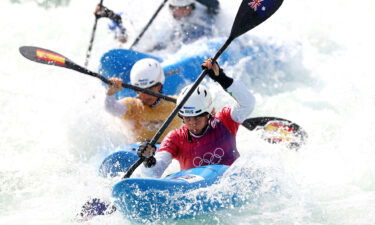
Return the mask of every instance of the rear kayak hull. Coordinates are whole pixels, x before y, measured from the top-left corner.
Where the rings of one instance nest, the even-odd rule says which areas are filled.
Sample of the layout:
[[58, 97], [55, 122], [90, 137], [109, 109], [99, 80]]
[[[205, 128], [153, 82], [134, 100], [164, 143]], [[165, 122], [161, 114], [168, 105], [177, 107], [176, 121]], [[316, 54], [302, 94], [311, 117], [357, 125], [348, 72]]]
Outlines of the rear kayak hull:
[[146, 222], [169, 219], [186, 218], [192, 217], [226, 207], [228, 202], [216, 197], [209, 196], [205, 190], [213, 185], [218, 183], [220, 179], [229, 166], [219, 165], [210, 165], [182, 171], [160, 179], [131, 178], [120, 181], [113, 188], [112, 195], [115, 200], [116, 207], [130, 220], [141, 222]]
[[[223, 165], [208, 165], [178, 172], [163, 178], [156, 179], [146, 178], [130, 178], [121, 180], [114, 185], [112, 191], [112, 195], [116, 208], [129, 220], [141, 223], [172, 219], [190, 218], [202, 215], [222, 209], [226, 209], [241, 206], [251, 201], [259, 186], [262, 186], [264, 178], [262, 171], [255, 171], [243, 168], [228, 171], [230, 167]], [[130, 144], [132, 145], [122, 146], [119, 151], [112, 154], [105, 158], [99, 170], [101, 175], [105, 177], [112, 177], [117, 176], [126, 171], [138, 158], [136, 151], [138, 148], [139, 144]], [[270, 190], [275, 191], [278, 186], [272, 186]]]

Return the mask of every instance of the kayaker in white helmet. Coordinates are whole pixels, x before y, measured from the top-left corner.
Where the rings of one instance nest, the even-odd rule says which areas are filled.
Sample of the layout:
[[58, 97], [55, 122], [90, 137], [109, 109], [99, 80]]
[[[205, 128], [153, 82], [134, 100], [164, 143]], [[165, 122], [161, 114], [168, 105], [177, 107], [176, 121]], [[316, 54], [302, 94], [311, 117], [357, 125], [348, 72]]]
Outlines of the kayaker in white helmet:
[[[110, 80], [113, 84], [108, 86], [105, 102], [105, 109], [111, 114], [115, 116], [122, 117], [127, 123], [129, 125], [132, 132], [131, 139], [134, 141], [141, 141], [150, 140], [175, 107], [175, 103], [171, 102], [140, 92], [139, 91], [137, 97], [126, 97], [117, 101], [114, 94], [122, 90], [122, 79], [118, 78], [110, 78]], [[132, 68], [130, 74], [130, 80], [132, 85], [142, 88], [150, 90], [161, 94], [165, 78], [163, 70], [159, 62], [151, 58], [145, 58], [136, 62]], [[175, 118], [167, 129], [172, 130], [180, 126], [181, 124], [181, 119]]]
[[[211, 59], [207, 59], [201, 66], [208, 69], [210, 78], [217, 82], [236, 100], [236, 104], [231, 107], [225, 107], [216, 113], [213, 112], [212, 99], [209, 91], [204, 85], [199, 85], [180, 110], [178, 114], [182, 119], [184, 124], [179, 128], [172, 131], [164, 138], [159, 149], [155, 155], [155, 147], [146, 142], [141, 145], [138, 150], [138, 155], [146, 158], [142, 170], [144, 175], [150, 177], [160, 177], [174, 158], [179, 161], [181, 170], [207, 165], [221, 164], [222, 165], [230, 165], [240, 156], [236, 146], [236, 136], [239, 126], [248, 116], [253, 110], [255, 103], [255, 98], [239, 80], [234, 80], [226, 75], [216, 62], [212, 66]], [[186, 86], [181, 92], [178, 98], [177, 103], [181, 101], [190, 88], [190, 86]], [[154, 153], [156, 161], [151, 160]]]

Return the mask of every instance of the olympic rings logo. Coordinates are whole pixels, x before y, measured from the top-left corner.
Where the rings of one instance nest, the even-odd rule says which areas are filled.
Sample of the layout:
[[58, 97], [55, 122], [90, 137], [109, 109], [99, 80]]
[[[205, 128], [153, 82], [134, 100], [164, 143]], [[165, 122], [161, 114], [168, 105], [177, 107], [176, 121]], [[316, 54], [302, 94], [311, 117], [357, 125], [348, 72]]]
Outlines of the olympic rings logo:
[[204, 157], [195, 157], [193, 160], [193, 164], [196, 168], [197, 167], [204, 165], [215, 165], [220, 163], [224, 154], [224, 150], [221, 148], [216, 148], [213, 153], [209, 152], [206, 153], [202, 156]]

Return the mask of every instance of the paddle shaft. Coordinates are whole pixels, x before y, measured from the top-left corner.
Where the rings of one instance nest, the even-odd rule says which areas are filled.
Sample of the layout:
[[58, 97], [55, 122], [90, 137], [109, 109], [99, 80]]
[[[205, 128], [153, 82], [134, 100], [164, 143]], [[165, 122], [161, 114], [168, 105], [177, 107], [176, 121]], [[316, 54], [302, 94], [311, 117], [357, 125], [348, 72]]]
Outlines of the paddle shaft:
[[[153, 137], [150, 142], [150, 145], [155, 145], [158, 140], [169, 125], [182, 107], [189, 98], [193, 93], [205, 77], [208, 71], [207, 69], [204, 69], [199, 76], [182, 100], [171, 113], [168, 118], [163, 124], [158, 131]], [[124, 176], [123, 179], [128, 178], [131, 176], [134, 171], [146, 158], [144, 157], [140, 157], [128, 170]], [[216, 61], [224, 51], [229, 45], [233, 39], [231, 35], [228, 39], [220, 49], [215, 55], [212, 61]]]
[[[99, 79], [110, 86], [111, 83], [108, 79], [103, 76], [99, 74], [86, 69], [76, 64], [69, 60], [65, 62], [67, 63], [66, 64], [67, 68], [89, 75], [95, 77]], [[122, 83], [122, 87], [125, 88], [132, 89], [132, 90], [141, 92], [163, 99], [168, 100], [166, 101], [176, 102], [176, 99], [159, 93], [154, 92], [147, 89], [140, 88], [136, 86], [124, 83]]]
[[142, 31], [135, 40], [132, 44], [129, 49], [133, 49], [133, 48], [140, 40], [144, 34], [156, 17], [161, 10], [164, 6], [168, 0], [164, 0], [160, 6], [158, 8], [147, 24], [143, 29]]
[[[93, 43], [95, 36], [97, 25], [98, 17], [95, 17], [95, 20], [91, 35], [89, 46], [86, 54], [86, 58], [84, 66], [87, 68], [90, 56], [91, 56], [91, 52], [93, 45]], [[100, 1], [99, 5], [102, 6], [104, 0], [100, 0]]]
[[[91, 71], [75, 63], [61, 54], [54, 52], [50, 50], [37, 47], [29, 46], [22, 46], [19, 50], [22, 55], [28, 59], [32, 61], [38, 62], [44, 64], [67, 68], [95, 77], [107, 84], [112, 84], [109, 80], [103, 76], [97, 73]], [[176, 99], [168, 96], [162, 95], [164, 94], [154, 92], [150, 90], [141, 88], [133, 85], [122, 83], [122, 87], [145, 93], [154, 96], [167, 100], [167, 101], [176, 102]]]
[[[155, 145], [158, 140], [162, 134], [172, 121], [177, 114], [178, 112], [193, 93], [195, 90], [199, 85], [206, 75], [208, 71], [207, 69], [204, 69], [196, 80], [191, 88], [187, 93], [182, 100], [171, 113], [168, 118], [163, 124], [162, 126], [154, 136], [151, 141], [150, 144]], [[232, 40], [230, 37], [220, 49], [214, 57], [213, 60], [215, 62], [229, 45]]]

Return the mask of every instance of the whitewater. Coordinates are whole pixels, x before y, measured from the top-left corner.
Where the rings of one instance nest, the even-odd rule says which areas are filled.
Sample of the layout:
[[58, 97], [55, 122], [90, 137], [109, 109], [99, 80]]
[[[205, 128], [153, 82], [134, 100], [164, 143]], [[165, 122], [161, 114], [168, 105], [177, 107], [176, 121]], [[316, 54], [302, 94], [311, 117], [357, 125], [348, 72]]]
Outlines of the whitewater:
[[[373, 145], [375, 137], [375, 102], [374, 75], [375, 3], [371, 0], [356, 2], [345, 0], [322, 1], [289, 0], [268, 20], [238, 39], [243, 45], [263, 49], [258, 55], [240, 58], [234, 66], [223, 66], [227, 74], [242, 80], [257, 99], [255, 111], [248, 117], [265, 116], [275, 116], [291, 120], [304, 128], [309, 135], [308, 142], [297, 153], [282, 146], [266, 144], [256, 134], [240, 128], [238, 144], [241, 157], [234, 166], [234, 170], [262, 171], [262, 176], [272, 182], [277, 181], [278, 193], [270, 193], [266, 186], [255, 194], [246, 188], [246, 184], [240, 184], [241, 190], [253, 199], [252, 203], [236, 208], [231, 208], [195, 218], [175, 221], [159, 221], [158, 224], [223, 224], [370, 225], [375, 224], [375, 153]], [[0, 98], [0, 225], [33, 224], [82, 224], [74, 219], [84, 202], [90, 197], [110, 196], [111, 188], [115, 180], [102, 178], [97, 175], [97, 170], [103, 158], [114, 151], [117, 146], [127, 143], [126, 129], [119, 120], [104, 111], [105, 86], [97, 79], [67, 69], [44, 65], [29, 61], [22, 57], [18, 51], [19, 47], [25, 45], [37, 46], [58, 52], [80, 65], [84, 63], [94, 20], [93, 11], [98, 1], [80, 0], [62, 1], [2, 0], [0, 4], [1, 11]], [[106, 6], [126, 13], [126, 24], [131, 39], [138, 34], [161, 2], [153, 0], [125, 1], [104, 0]], [[116, 43], [107, 28], [107, 22], [103, 18], [98, 23], [89, 69], [97, 72], [101, 55], [110, 49], [129, 46]], [[241, 0], [221, 0], [221, 9], [216, 25], [222, 28], [215, 35], [226, 38]], [[153, 34], [163, 29], [164, 24], [168, 23], [168, 7], [165, 7], [139, 44], [139, 50], [144, 45], [150, 45]], [[98, 217], [84, 224], [133, 224], [117, 212], [111, 215]], [[210, 83], [215, 96], [216, 108], [231, 103], [231, 99], [215, 84]], [[160, 55], [173, 60], [179, 53], [162, 51]], [[195, 51], [193, 47], [183, 46], [183, 51]], [[178, 170], [178, 165], [174, 164], [169, 171]]]

